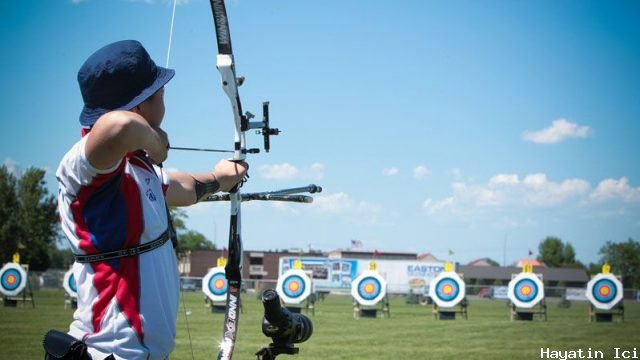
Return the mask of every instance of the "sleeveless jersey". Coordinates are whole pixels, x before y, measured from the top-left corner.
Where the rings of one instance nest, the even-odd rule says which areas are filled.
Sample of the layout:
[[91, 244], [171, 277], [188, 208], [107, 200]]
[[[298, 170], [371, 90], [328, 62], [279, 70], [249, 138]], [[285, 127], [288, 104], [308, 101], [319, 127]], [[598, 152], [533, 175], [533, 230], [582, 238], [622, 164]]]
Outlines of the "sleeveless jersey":
[[[113, 353], [119, 359], [166, 359], [174, 348], [175, 328], [179, 299], [179, 278], [176, 256], [171, 243], [168, 241], [158, 249], [136, 256], [85, 264], [75, 263], [73, 269], [77, 285], [78, 305], [69, 333], [87, 344], [91, 355], [97, 360]], [[97, 170], [89, 163], [84, 152], [87, 135], [73, 146], [63, 158], [56, 172], [59, 187], [58, 204], [62, 228], [75, 254], [92, 254], [132, 247], [153, 241], [166, 231], [168, 223], [164, 194], [169, 184], [162, 184], [160, 174], [163, 170], [149, 164], [142, 154], [129, 154], [111, 169]]]

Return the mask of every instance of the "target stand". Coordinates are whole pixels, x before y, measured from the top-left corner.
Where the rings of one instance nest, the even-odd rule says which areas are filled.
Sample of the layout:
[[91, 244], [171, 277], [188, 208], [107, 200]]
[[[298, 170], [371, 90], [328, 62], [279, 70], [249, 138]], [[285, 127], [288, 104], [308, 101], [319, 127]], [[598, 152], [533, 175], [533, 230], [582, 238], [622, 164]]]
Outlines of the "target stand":
[[508, 288], [508, 296], [511, 303], [510, 310], [510, 315], [511, 321], [520, 320], [531, 321], [537, 316], [541, 319], [547, 320], [547, 306], [544, 297], [544, 285], [542, 281], [542, 274], [533, 274], [531, 265], [527, 265], [520, 274], [512, 274], [512, 279], [509, 283]]
[[370, 270], [365, 271], [355, 278], [351, 286], [351, 293], [354, 299], [353, 315], [355, 319], [366, 318], [377, 318], [378, 306], [379, 303], [382, 318], [390, 318], [390, 310], [389, 301], [386, 292], [386, 280], [375, 270], [376, 266], [374, 261], [369, 266]]
[[[202, 284], [202, 290], [205, 295], [205, 306], [208, 307], [213, 314], [224, 314], [226, 310], [226, 300], [228, 288], [227, 278], [226, 280], [225, 270], [223, 266], [218, 266], [210, 269], [203, 279]], [[241, 311], [242, 309], [241, 303], [239, 303]]]
[[590, 322], [612, 322], [615, 317], [619, 318], [620, 322], [624, 322], [623, 287], [621, 282], [618, 277], [610, 273], [610, 267], [606, 263], [603, 267], [603, 272], [594, 276], [587, 284], [586, 297], [590, 301], [589, 314], [589, 318]]
[[24, 308], [26, 302], [30, 301], [32, 305], [32, 308], [35, 308], [35, 302], [33, 297], [33, 293], [31, 285], [27, 275], [29, 266], [28, 264], [20, 264], [13, 262], [4, 265], [0, 270], [0, 292], [3, 296], [3, 303], [5, 307], [17, 307], [18, 303], [21, 302]]
[[467, 311], [468, 303], [465, 297], [466, 293], [466, 287], [461, 275], [453, 271], [453, 264], [447, 263], [445, 266], [445, 271], [442, 272], [430, 282], [429, 291], [429, 297], [433, 300], [432, 313], [435, 319], [444, 320], [455, 320], [457, 314], [461, 314], [465, 319], [469, 319]]

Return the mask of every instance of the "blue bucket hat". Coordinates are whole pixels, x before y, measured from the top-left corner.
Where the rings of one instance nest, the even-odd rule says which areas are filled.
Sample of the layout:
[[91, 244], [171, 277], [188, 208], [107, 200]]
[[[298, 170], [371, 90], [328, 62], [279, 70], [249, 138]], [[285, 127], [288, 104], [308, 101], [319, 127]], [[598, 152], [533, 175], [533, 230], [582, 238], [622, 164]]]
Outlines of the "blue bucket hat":
[[92, 126], [101, 115], [113, 110], [129, 110], [143, 102], [166, 84], [175, 74], [174, 70], [161, 67], [156, 65], [140, 42], [133, 40], [125, 40], [110, 44], [98, 50], [87, 59], [78, 72], [77, 77], [84, 103], [84, 107], [80, 115], [81, 126], [88, 127]]

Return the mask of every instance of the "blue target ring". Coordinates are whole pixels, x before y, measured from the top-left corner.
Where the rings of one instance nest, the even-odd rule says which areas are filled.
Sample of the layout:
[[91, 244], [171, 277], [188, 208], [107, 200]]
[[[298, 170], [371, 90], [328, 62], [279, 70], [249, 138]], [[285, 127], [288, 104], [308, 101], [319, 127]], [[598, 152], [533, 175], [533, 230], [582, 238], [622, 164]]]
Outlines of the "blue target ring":
[[296, 298], [302, 296], [306, 288], [305, 281], [300, 276], [296, 275], [291, 275], [284, 280], [282, 284], [282, 290], [286, 296], [292, 298]]
[[216, 296], [221, 296], [226, 294], [228, 286], [226, 277], [224, 273], [220, 272], [220, 273], [215, 274], [210, 278], [208, 283], [208, 287], [212, 294]]
[[456, 281], [450, 278], [444, 278], [439, 281], [436, 285], [436, 294], [438, 298], [444, 301], [453, 301], [458, 295], [460, 291], [460, 287]]
[[515, 285], [514, 290], [514, 294], [516, 298], [520, 301], [525, 302], [531, 302], [537, 297], [538, 293], [538, 286], [535, 282], [530, 279], [523, 279], [518, 281]]
[[74, 292], [77, 292], [77, 287], [75, 279], [75, 277], [73, 274], [69, 277], [68, 284], [69, 288]]
[[2, 275], [1, 279], [1, 283], [3, 288], [8, 291], [13, 291], [17, 289], [21, 284], [23, 280], [20, 272], [15, 269], [10, 268], [5, 271]]
[[599, 302], [604, 303], [609, 303], [615, 299], [617, 295], [617, 287], [615, 283], [609, 279], [604, 278], [599, 280], [593, 285], [592, 292], [593, 297]]
[[371, 277], [364, 277], [358, 285], [358, 295], [365, 300], [369, 301], [374, 299], [379, 296], [381, 291], [382, 291], [382, 287], [378, 279]]

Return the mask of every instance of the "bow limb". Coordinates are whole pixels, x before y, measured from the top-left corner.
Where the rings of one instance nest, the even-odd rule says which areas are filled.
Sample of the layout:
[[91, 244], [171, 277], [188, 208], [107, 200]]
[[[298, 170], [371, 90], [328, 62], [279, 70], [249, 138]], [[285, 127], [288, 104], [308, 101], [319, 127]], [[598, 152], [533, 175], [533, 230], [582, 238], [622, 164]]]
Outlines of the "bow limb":
[[[219, 360], [231, 359], [235, 344], [238, 327], [238, 322], [240, 299], [242, 264], [241, 217], [241, 199], [240, 186], [236, 186], [230, 193], [230, 219], [229, 242], [229, 258], [225, 270], [228, 286], [225, 317], [223, 329], [223, 338], [220, 344], [218, 355]], [[244, 161], [246, 154], [245, 132], [247, 128], [247, 119], [242, 113], [242, 107], [238, 91], [238, 82], [236, 76], [227, 16], [224, 0], [211, 0], [211, 6], [215, 24], [218, 52], [216, 65], [220, 73], [224, 92], [226, 93], [231, 103], [234, 119], [235, 128], [234, 135], [234, 152], [232, 161]]]

